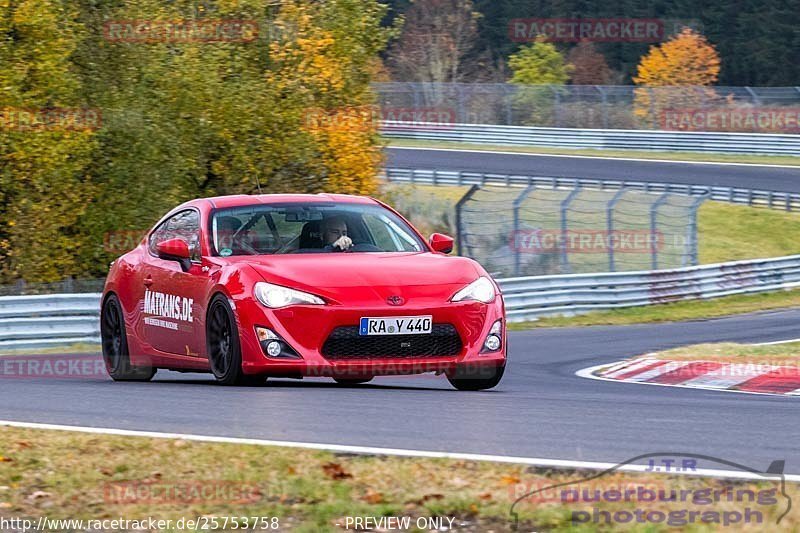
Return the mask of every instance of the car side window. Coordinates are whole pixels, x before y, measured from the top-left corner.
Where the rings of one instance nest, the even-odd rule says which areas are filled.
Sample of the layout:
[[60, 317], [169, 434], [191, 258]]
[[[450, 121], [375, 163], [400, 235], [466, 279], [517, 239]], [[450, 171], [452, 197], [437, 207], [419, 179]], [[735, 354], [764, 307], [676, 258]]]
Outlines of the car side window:
[[193, 261], [200, 261], [201, 257], [200, 242], [200, 224], [198, 212], [193, 210], [186, 210], [175, 214], [166, 220], [152, 232], [149, 243], [149, 249], [155, 256], [157, 253], [156, 247], [158, 243], [171, 239], [178, 238], [182, 239], [188, 243], [190, 252], [190, 259]]
[[376, 245], [384, 250], [401, 251], [420, 251], [419, 246], [415, 243], [413, 238], [406, 233], [384, 215], [376, 216], [372, 214], [366, 214], [362, 217], [372, 236]]

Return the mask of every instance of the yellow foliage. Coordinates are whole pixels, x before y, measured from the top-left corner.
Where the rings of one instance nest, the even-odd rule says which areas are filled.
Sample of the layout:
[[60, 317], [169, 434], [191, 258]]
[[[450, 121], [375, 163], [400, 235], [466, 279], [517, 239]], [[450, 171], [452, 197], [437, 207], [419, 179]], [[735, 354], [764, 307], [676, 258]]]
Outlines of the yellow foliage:
[[333, 111], [326, 114], [323, 120], [306, 121], [306, 128], [318, 144], [327, 173], [322, 189], [328, 192], [348, 194], [373, 195], [377, 192], [377, 184], [376, 173], [382, 162], [383, 155], [381, 148], [375, 141], [378, 125], [375, 113], [369, 112], [372, 108], [367, 105], [357, 108], [349, 108]]
[[[656, 121], [665, 109], [674, 108], [690, 108], [694, 106], [707, 104], [716, 98], [716, 93], [711, 89], [696, 89], [711, 85], [717, 81], [720, 68], [720, 59], [715, 47], [707, 42], [706, 37], [686, 27], [680, 34], [659, 46], [652, 46], [648, 54], [642, 57], [637, 69], [637, 75], [632, 79], [636, 84], [643, 87], [635, 90], [635, 114], [639, 117]], [[654, 87], [665, 87], [662, 89], [651, 89]]]
[[270, 42], [269, 47], [271, 59], [276, 67], [267, 74], [267, 82], [279, 89], [293, 89], [308, 93], [315, 92], [319, 94], [342, 90], [345, 84], [344, 72], [347, 59], [337, 54], [336, 41], [332, 33], [323, 29], [316, 24], [309, 5], [301, 2], [287, 2], [281, 9], [280, 15], [274, 23], [277, 33], [284, 36]]

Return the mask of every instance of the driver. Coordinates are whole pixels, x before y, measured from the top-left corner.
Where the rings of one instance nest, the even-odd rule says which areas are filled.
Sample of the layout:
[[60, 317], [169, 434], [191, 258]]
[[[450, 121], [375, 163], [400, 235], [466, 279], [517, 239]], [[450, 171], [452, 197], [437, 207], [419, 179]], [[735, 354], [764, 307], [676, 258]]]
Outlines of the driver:
[[242, 225], [242, 223], [237, 217], [229, 216], [222, 216], [217, 219], [217, 234], [218, 250], [221, 255], [229, 255], [233, 254], [235, 236]]
[[334, 250], [347, 251], [352, 247], [353, 243], [351, 239], [348, 235], [347, 225], [345, 219], [340, 216], [333, 216], [323, 221], [322, 234], [324, 245], [324, 249], [328, 251], [336, 251]]

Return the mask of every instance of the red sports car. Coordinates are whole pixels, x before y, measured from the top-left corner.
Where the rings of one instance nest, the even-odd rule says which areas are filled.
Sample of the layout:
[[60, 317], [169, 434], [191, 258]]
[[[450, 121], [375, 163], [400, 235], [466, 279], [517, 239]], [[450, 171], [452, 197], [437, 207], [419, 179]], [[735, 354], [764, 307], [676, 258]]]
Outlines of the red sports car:
[[427, 242], [399, 213], [375, 199], [335, 194], [299, 195], [247, 195], [199, 199], [182, 204], [161, 219], [136, 248], [113, 262], [105, 285], [101, 315], [102, 350], [109, 373], [114, 380], [150, 380], [158, 369], [212, 373], [221, 384], [261, 383], [268, 377], [326, 376], [347, 384], [367, 382], [377, 375], [444, 373], [456, 389], [477, 390], [495, 387], [502, 378], [506, 362], [506, 337], [503, 300], [495, 283], [480, 265], [468, 258], [446, 256], [453, 248], [453, 238], [434, 233]]

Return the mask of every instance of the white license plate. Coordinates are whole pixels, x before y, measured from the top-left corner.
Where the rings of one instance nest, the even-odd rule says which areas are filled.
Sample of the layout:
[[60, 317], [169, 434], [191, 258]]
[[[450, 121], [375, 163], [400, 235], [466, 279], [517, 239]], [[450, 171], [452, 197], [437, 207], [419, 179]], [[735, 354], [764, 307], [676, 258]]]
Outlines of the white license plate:
[[419, 334], [430, 334], [432, 331], [432, 316], [409, 316], [407, 317], [362, 317], [360, 321], [359, 334], [363, 336], [368, 335], [396, 335]]

